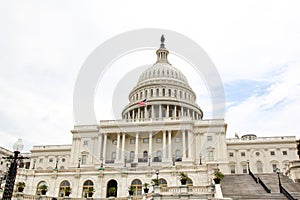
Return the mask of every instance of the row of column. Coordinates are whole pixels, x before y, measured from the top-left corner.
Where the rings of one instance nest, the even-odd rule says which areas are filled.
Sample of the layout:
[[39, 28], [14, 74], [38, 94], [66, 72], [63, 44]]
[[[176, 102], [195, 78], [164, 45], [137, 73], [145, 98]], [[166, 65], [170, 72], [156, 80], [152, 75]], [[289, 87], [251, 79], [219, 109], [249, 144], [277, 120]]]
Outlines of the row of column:
[[126, 113], [124, 117], [126, 119], [134, 119], [153, 118], [172, 117], [176, 117], [187, 116], [197, 120], [201, 118], [199, 113], [198, 113], [191, 109], [187, 108], [179, 107], [180, 109], [177, 110], [177, 106], [171, 106], [174, 107], [171, 111], [172, 112], [170, 115], [170, 105], [166, 105], [165, 109], [163, 111], [163, 105], [149, 105], [150, 109], [147, 109], [147, 106], [136, 108], [138, 109], [134, 109]]
[[[192, 159], [193, 155], [192, 156], [193, 144], [194, 136], [191, 130], [181, 130], [182, 147], [181, 154], [183, 159]], [[171, 161], [173, 156], [172, 151], [172, 131], [168, 130], [162, 132], [162, 149], [156, 149], [158, 150], [162, 150], [162, 157], [163, 161]], [[123, 162], [125, 159], [125, 149], [126, 133], [117, 133], [116, 154], [116, 162]], [[100, 152], [104, 162], [107, 158], [107, 133], [99, 134], [99, 152]], [[139, 144], [140, 133], [136, 132], [135, 137], [135, 153], [134, 162], [138, 162], [138, 157], [141, 144]], [[149, 137], [148, 144], [148, 156], [152, 157], [153, 145], [153, 133], [149, 131], [148, 136]]]

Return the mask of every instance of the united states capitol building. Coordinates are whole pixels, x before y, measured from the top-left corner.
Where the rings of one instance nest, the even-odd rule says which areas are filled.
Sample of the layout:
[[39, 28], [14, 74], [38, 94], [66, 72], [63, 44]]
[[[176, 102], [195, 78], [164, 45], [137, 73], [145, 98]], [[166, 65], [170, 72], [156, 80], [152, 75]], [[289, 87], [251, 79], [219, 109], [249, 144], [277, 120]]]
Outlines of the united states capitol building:
[[[47, 145], [33, 146], [29, 155], [30, 159], [25, 159], [18, 171], [16, 182], [23, 181], [27, 184], [23, 194], [35, 195], [40, 193], [39, 186], [43, 184], [48, 186], [47, 196], [59, 198], [64, 196], [64, 188], [68, 186], [72, 188], [71, 198], [83, 198], [87, 197], [88, 188], [93, 187], [94, 191], [93, 198], [107, 198], [111, 187], [117, 188], [113, 196], [119, 198], [128, 196], [128, 187], [133, 186], [135, 199], [144, 199], [143, 183], [147, 183], [151, 185], [154, 179], [158, 179], [160, 188], [159, 194], [161, 198], [172, 199], [170, 196], [180, 193], [179, 189], [181, 185], [178, 175], [179, 171], [187, 174], [189, 178], [187, 184], [190, 197], [199, 195], [196, 199], [208, 199], [214, 196], [213, 181], [214, 173], [219, 170], [226, 175], [233, 174], [247, 174], [249, 167], [255, 173], [273, 173], [277, 170], [284, 172], [293, 180], [297, 181], [300, 175], [291, 170], [293, 161], [298, 159], [296, 148], [296, 136], [268, 137], [259, 137], [254, 134], [241, 135], [234, 138], [226, 138], [227, 125], [224, 119], [203, 119], [203, 112], [196, 102], [196, 95], [190, 86], [186, 77], [175, 67], [168, 62], [168, 51], [165, 46], [163, 39], [157, 53], [157, 61], [140, 75], [136, 85], [129, 94], [129, 103], [122, 111], [122, 120], [104, 120], [95, 125], [85, 125], [75, 126], [71, 131], [73, 138], [70, 145]], [[5, 174], [6, 166], [5, 162], [2, 158], [0, 169], [1, 174]], [[7, 155], [12, 154], [8, 150], [1, 148], [1, 155]], [[153, 191], [151, 186], [149, 194]]]

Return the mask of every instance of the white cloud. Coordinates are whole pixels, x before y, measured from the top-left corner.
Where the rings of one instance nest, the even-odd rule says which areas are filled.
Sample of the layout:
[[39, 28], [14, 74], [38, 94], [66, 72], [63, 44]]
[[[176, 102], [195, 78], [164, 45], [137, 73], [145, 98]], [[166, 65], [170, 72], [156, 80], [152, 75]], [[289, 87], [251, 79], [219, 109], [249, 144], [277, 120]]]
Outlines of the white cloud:
[[300, 110], [300, 93], [298, 92], [300, 89], [300, 79], [296, 76], [300, 73], [299, 62], [296, 63], [290, 63], [289, 65], [282, 67], [283, 70], [280, 74], [270, 73], [275, 75], [272, 77], [268, 74], [269, 81], [272, 82], [271, 86], [267, 88], [267, 92], [261, 95], [255, 95], [251, 96], [244, 101], [234, 106], [230, 107], [227, 111], [228, 133], [231, 137], [236, 133], [244, 134], [249, 132], [255, 134], [268, 136], [281, 135], [299, 135], [300, 126], [298, 122]]

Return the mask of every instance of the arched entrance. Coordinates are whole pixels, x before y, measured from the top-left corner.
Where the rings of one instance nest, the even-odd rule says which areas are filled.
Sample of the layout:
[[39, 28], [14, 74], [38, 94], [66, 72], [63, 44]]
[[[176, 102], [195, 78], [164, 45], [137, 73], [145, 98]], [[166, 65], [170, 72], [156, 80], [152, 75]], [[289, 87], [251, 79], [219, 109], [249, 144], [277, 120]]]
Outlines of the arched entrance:
[[107, 188], [106, 197], [117, 197], [117, 192], [118, 186], [117, 181], [112, 179], [113, 180], [110, 180], [107, 184]]

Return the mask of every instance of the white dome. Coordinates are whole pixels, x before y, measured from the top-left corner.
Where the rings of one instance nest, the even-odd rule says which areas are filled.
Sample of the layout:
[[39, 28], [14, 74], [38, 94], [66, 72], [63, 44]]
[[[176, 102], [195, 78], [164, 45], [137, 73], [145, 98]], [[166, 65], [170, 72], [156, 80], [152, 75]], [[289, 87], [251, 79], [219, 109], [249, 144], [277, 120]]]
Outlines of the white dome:
[[152, 81], [154, 79], [170, 79], [170, 80], [182, 82], [184, 84], [188, 85], [188, 82], [186, 77], [177, 69], [170, 64], [168, 63], [155, 63], [154, 65], [143, 72], [139, 78], [137, 85], [141, 85], [147, 81], [150, 80]]
[[[123, 118], [130, 119], [152, 118], [175, 117], [179, 117], [188, 116], [194, 119], [202, 119], [203, 115], [202, 111], [196, 103], [196, 95], [189, 85], [186, 77], [176, 68], [168, 62], [168, 51], [164, 45], [164, 39], [162, 36], [160, 48], [156, 52], [157, 56], [157, 60], [155, 64], [144, 71], [139, 78], [137, 84], [129, 94], [129, 104], [124, 109], [122, 113]], [[139, 106], [139, 102], [143, 102], [144, 107], [142, 112]]]

